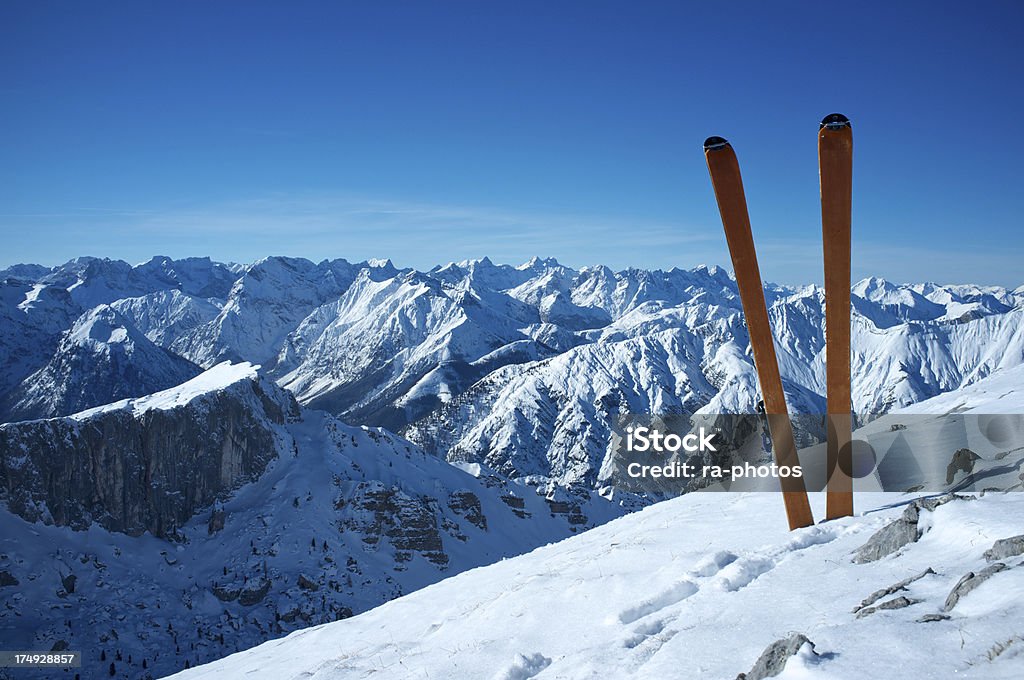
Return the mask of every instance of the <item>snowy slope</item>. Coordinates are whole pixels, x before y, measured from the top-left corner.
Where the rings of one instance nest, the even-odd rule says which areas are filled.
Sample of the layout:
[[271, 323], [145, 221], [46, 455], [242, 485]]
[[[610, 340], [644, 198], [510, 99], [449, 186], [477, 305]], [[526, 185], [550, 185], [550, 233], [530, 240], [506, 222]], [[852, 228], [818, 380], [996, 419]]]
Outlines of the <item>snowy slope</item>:
[[70, 415], [73, 420], [86, 421], [98, 415], [121, 410], [128, 411], [137, 417], [152, 409], [168, 410], [187, 405], [196, 399], [212, 392], [223, 390], [240, 381], [257, 379], [259, 366], [254, 366], [246, 362], [236, 364], [226, 361], [211, 368], [186, 381], [164, 390], [136, 398], [125, 399], [81, 411]]
[[[342, 259], [315, 264], [302, 258], [268, 257], [246, 267], [234, 283], [223, 307], [215, 319], [198, 327], [176, 344], [179, 352], [202, 366], [209, 366], [224, 359], [247, 360], [267, 365], [272, 364], [286, 336], [316, 307], [338, 297], [351, 283], [359, 267], [370, 267], [365, 263], [354, 266]], [[388, 262], [378, 268], [393, 272], [395, 268]]]
[[66, 289], [16, 278], [8, 278], [0, 282], [0, 399], [29, 375], [45, 365], [56, 349], [62, 335], [81, 313], [81, 308], [74, 302]]
[[[503, 678], [691, 677], [731, 679], [751, 668], [769, 644], [799, 632], [814, 642], [787, 662], [782, 679], [888, 677], [894, 667], [908, 679], [944, 677], [1019, 678], [1024, 657], [1024, 495], [1018, 490], [914, 508], [911, 543], [891, 545], [868, 562], [858, 553], [864, 544], [879, 545], [874, 532], [908, 521], [908, 505], [921, 494], [858, 493], [858, 515], [788, 533], [781, 498], [775, 493], [694, 493], [659, 504], [532, 553], [453, 577], [349, 620], [305, 630], [174, 677], [184, 678], [275, 678], [436, 677]], [[1024, 410], [1024, 368], [1002, 370], [970, 387], [892, 414], [892, 421], [960, 412], [1021, 414]], [[962, 590], [962, 581], [970, 573], [994, 572], [973, 590]], [[998, 540], [1019, 537], [1001, 556], [985, 556]], [[811, 494], [816, 517], [824, 515], [824, 495]], [[867, 427], [888, 429], [884, 418]], [[959, 602], [949, 598], [959, 588]]]
[[215, 319], [220, 312], [223, 302], [216, 298], [204, 298], [188, 295], [176, 289], [158, 291], [145, 296], [119, 299], [110, 305], [127, 318], [153, 342], [162, 347], [181, 353], [177, 346], [188, 332]]
[[[867, 443], [871, 449], [854, 446], [854, 468], [861, 470], [854, 482], [854, 491], [925, 491], [929, 492], [1001, 490], [1021, 491], [1024, 486], [1024, 365], [1000, 370], [966, 387], [891, 412], [854, 429], [854, 441]], [[823, 489], [825, 484], [826, 445], [822, 443], [800, 449], [799, 453], [808, 489]], [[777, 480], [765, 479], [760, 481], [742, 480], [731, 488], [749, 491], [770, 491], [776, 488]]]
[[[384, 280], [365, 269], [339, 300], [314, 311], [289, 338], [278, 364], [278, 371], [288, 370], [279, 380], [304, 403], [342, 414], [346, 419], [400, 427], [431, 410], [438, 402], [436, 396], [442, 389], [457, 394], [501, 361], [480, 361], [500, 349], [524, 346], [517, 352], [535, 359], [541, 351], [518, 328], [539, 319], [536, 312], [501, 295], [484, 296], [464, 287], [451, 287], [419, 273], [404, 273]], [[430, 382], [429, 390], [419, 383], [437, 368], [448, 377]], [[416, 404], [421, 393], [425, 403]]]
[[1024, 410], [1024, 364], [997, 371], [983, 379], [965, 388], [937, 396], [925, 401], [900, 409], [897, 413], [914, 414], [925, 414], [957, 412], [961, 413], [974, 412], [992, 414], [1021, 414]]
[[[589, 532], [520, 557], [469, 572], [401, 598], [353, 619], [306, 630], [173, 677], [185, 679], [212, 678], [436, 678], [733, 678], [752, 667], [766, 645], [799, 631], [813, 641], [817, 656], [806, 650], [787, 664], [782, 679], [890, 677], [897, 667], [901, 678], [1019, 678], [1024, 659], [1024, 567], [1020, 556], [1004, 561], [1009, 566], [943, 613], [946, 597], [963, 575], [989, 566], [983, 554], [996, 540], [1024, 534], [1024, 497], [1016, 493], [948, 503], [926, 514], [929, 528], [921, 539], [889, 557], [866, 564], [854, 564], [850, 555], [877, 530], [901, 515], [906, 498], [860, 497], [863, 507], [881, 508], [863, 515], [787, 533], [780, 499], [774, 494], [693, 494], [653, 506]], [[905, 595], [912, 605], [857, 617], [852, 610], [871, 594], [929, 569], [935, 571], [881, 601]], [[942, 613], [949, 619], [920, 623], [925, 615]], [[814, 499], [819, 516], [823, 498]]]

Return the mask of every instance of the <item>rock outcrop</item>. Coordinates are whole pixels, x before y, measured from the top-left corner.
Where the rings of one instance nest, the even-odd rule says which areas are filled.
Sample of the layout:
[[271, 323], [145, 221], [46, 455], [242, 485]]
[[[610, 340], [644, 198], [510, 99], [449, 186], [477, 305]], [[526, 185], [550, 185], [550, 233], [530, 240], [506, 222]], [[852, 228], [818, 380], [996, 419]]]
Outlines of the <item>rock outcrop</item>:
[[854, 563], [865, 563], [875, 561], [896, 552], [906, 545], [917, 541], [923, 532], [919, 527], [919, 515], [922, 510], [933, 511], [936, 507], [955, 500], [971, 500], [972, 497], [947, 494], [939, 497], [918, 499], [908, 505], [901, 517], [879, 530], [862, 546], [856, 552], [853, 559]]
[[0, 489], [10, 510], [25, 519], [82, 529], [95, 522], [110, 530], [135, 535], [148, 531], [158, 537], [169, 537], [197, 511], [213, 502], [219, 494], [258, 477], [278, 453], [281, 442], [272, 424], [281, 424], [297, 406], [287, 393], [260, 379], [247, 379], [174, 408], [154, 408], [138, 413], [128, 406], [63, 418], [0, 425]]

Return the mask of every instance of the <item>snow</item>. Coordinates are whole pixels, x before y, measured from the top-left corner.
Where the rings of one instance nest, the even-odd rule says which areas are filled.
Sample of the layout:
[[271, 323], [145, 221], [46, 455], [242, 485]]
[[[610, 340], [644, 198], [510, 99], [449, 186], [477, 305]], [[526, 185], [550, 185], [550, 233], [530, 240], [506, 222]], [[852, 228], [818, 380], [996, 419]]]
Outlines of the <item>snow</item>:
[[[989, 660], [990, 649], [1024, 630], [1024, 567], [1011, 567], [966, 596], [945, 621], [918, 623], [918, 617], [939, 611], [946, 595], [964, 573], [984, 567], [982, 552], [997, 539], [1024, 533], [1024, 494], [990, 494], [973, 501], [954, 501], [935, 510], [929, 532], [898, 554], [870, 564], [853, 564], [849, 555], [876, 530], [899, 515], [910, 497], [882, 494], [857, 496], [866, 513], [789, 533], [777, 494], [695, 494], [658, 504], [580, 535], [522, 556], [464, 573], [348, 620], [308, 629], [172, 677], [193, 680], [201, 678], [339, 678], [374, 677], [729, 678], [749, 669], [767, 645], [798, 630], [814, 641], [788, 662], [782, 678], [844, 678], [889, 677], [895, 667], [906, 680], [940, 677], [1020, 678], [1020, 660], [1006, 653]], [[909, 585], [907, 595], [919, 603], [858, 618], [851, 611], [868, 594], [930, 567], [937, 572]], [[811, 503], [821, 517], [824, 497], [815, 493]]]
[[[173, 677], [182, 679], [241, 678], [467, 677], [638, 678], [687, 677], [732, 678], [751, 667], [766, 646], [798, 630], [814, 642], [801, 648], [778, 677], [794, 679], [887, 677], [895, 666], [907, 680], [941, 677], [1018, 678], [1024, 639], [1024, 558], [1009, 558], [1005, 569], [962, 598], [945, 621], [919, 622], [924, 615], [942, 613], [946, 597], [963, 575], [989, 565], [981, 554], [998, 539], [1024, 534], [1024, 493], [990, 493], [920, 512], [921, 539], [876, 562], [855, 565], [850, 556], [879, 529], [895, 519], [918, 494], [857, 493], [858, 515], [788, 532], [780, 495], [764, 493], [694, 493], [662, 503], [530, 553], [457, 575], [348, 620], [307, 629]], [[1004, 369], [958, 393], [944, 395], [890, 416], [899, 420], [909, 412], [941, 417], [946, 406], [990, 412], [996, 404], [1019, 413], [1024, 403], [1022, 369]], [[931, 568], [935, 572], [905, 586], [909, 606], [858, 617], [852, 611], [870, 594]], [[810, 494], [815, 516], [824, 516], [824, 494]], [[461, 464], [461, 468], [478, 476], [488, 471], [477, 464]]]
[[33, 285], [31, 289], [26, 293], [23, 301], [18, 304], [18, 309], [25, 311], [26, 309], [30, 309], [37, 300], [41, 292], [46, 288], [46, 284], [38, 283]]
[[[232, 510], [225, 533], [205, 538], [205, 515], [184, 529], [194, 542], [184, 554], [152, 558], [162, 543], [89, 530], [86, 537], [55, 527], [26, 528], [4, 514], [7, 534], [33, 545], [22, 552], [12, 537], [4, 553], [47, 563], [49, 545], [90, 552], [89, 541], [148, 556], [116, 572], [117, 591], [90, 592], [89, 612], [125, 609], [144, 593], [128, 583], [165, 567], [186, 565], [205, 574], [202, 584], [174, 581], [175, 599], [189, 587], [195, 612], [223, 610], [207, 588], [225, 562], [249, 555], [249, 537], [316, 527], [317, 534], [338, 531], [333, 473], [439, 504], [439, 519], [461, 525], [468, 540], [444, 533], [453, 573], [566, 535], [570, 527], [545, 504], [580, 489], [621, 502], [621, 494], [607, 485], [609, 416], [614, 412], [752, 412], [759, 396], [735, 281], [721, 268], [613, 271], [602, 265], [576, 270], [540, 257], [516, 268], [481, 258], [419, 272], [376, 260], [357, 264], [272, 257], [245, 266], [158, 257], [139, 265], [84, 257], [55, 268], [27, 268], [0, 287], [0, 402], [21, 390], [46, 397], [63, 386], [92, 397], [138, 376], [145, 387], [101, 399], [156, 392], [76, 413], [77, 422], [118, 410], [138, 417], [150, 409], [176, 409], [260, 375], [293, 390], [300, 402], [329, 410], [350, 422], [399, 428], [426, 453], [381, 430], [350, 428], [323, 414], [281, 426], [280, 435], [296, 444], [259, 480], [225, 500]], [[489, 677], [732, 677], [752, 664], [767, 643], [799, 627], [819, 645], [790, 659], [784, 677], [855, 677], [855, 664], [884, 677], [886, 668], [867, 661], [874, 656], [997, 678], [1008, 661], [1020, 662], [1022, 641], [989, 659], [990, 651], [1021, 633], [1020, 610], [1007, 610], [998, 593], [1020, 593], [1014, 569], [977, 588], [957, 609], [957, 636], [942, 622], [927, 625], [935, 641], [901, 618], [924, 603], [850, 622], [848, 601], [908, 575], [911, 567], [932, 559], [939, 573], [909, 587], [933, 611], [963, 570], [980, 568], [975, 548], [1005, 529], [1020, 533], [1018, 497], [990, 497], [925, 516], [929, 534], [899, 556], [875, 565], [848, 566], [848, 554], [907, 497], [857, 495], [859, 504], [879, 511], [786, 535], [776, 494], [706, 494], [673, 501], [586, 536], [449, 580], [346, 622], [279, 641], [280, 659], [258, 647], [243, 661], [271, 677], [309, 671], [327, 677], [412, 675]], [[1020, 414], [1024, 399], [1024, 288], [895, 283], [870, 278], [853, 286], [855, 410], [879, 418], [864, 429], [885, 440], [890, 425], [914, 415], [933, 434], [946, 414]], [[793, 412], [820, 413], [824, 407], [824, 331], [820, 288], [768, 286], [766, 292], [789, 404]], [[376, 562], [384, 574], [355, 605], [356, 612], [441, 577], [420, 555], [406, 564], [353, 530], [350, 554]], [[473, 488], [489, 518], [512, 514], [501, 493], [523, 497], [530, 519], [493, 519], [487, 533], [444, 508], [451, 491]], [[267, 638], [273, 624], [270, 618], [229, 619], [247, 643]], [[305, 656], [301, 640], [324, 641], [333, 656]], [[200, 369], [169, 365], [182, 356], [209, 370], [168, 390]], [[279, 568], [288, 572], [289, 539], [278, 538]], [[787, 599], [787, 594], [826, 587], [829, 597]], [[1000, 615], [1017, 626], [999, 640], [994, 622]], [[989, 466], [997, 451], [968, 441]], [[39, 600], [61, 608], [50, 587]], [[159, 590], [170, 582], [157, 579], [144, 587]], [[606, 519], [588, 505], [589, 522]], [[921, 653], [936, 645], [935, 660]]]
[[168, 410], [185, 405], [198, 397], [223, 389], [239, 381], [256, 379], [259, 366], [244, 362], [235, 363], [225, 361], [205, 371], [194, 378], [172, 388], [139, 398], [127, 399], [79, 412], [70, 417], [79, 420], [85, 420], [103, 413], [120, 410], [131, 410], [136, 416], [153, 409]]
[[1020, 414], [1024, 400], [1024, 364], [998, 371], [966, 388], [937, 396], [925, 401], [901, 409], [900, 413], [913, 414], [925, 414], [976, 411], [988, 414]]

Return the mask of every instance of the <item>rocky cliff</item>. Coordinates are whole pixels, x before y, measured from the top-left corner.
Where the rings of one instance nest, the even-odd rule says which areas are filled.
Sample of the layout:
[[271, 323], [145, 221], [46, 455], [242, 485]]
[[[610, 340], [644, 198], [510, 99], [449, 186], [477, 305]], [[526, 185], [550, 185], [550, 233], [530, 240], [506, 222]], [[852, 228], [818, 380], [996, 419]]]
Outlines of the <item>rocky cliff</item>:
[[172, 537], [180, 526], [219, 495], [259, 476], [287, 442], [271, 427], [297, 415], [298, 406], [286, 392], [254, 376], [172, 408], [135, 407], [130, 400], [69, 417], [0, 425], [0, 484], [10, 510], [25, 519], [82, 529], [95, 522], [109, 530], [135, 535], [148, 531], [158, 537]]

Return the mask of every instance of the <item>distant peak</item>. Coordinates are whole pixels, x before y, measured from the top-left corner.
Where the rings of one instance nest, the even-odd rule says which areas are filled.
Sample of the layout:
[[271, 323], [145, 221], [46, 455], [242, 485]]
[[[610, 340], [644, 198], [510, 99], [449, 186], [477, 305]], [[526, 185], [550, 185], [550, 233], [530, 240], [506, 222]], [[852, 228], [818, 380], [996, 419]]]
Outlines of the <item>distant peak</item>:
[[596, 265], [590, 265], [583, 267], [580, 271], [581, 274], [599, 274], [606, 277], [614, 277], [614, 271], [606, 265], [600, 264]]
[[562, 265], [554, 258], [541, 258], [537, 256], [534, 256], [527, 262], [517, 267], [518, 270], [525, 270], [543, 268], [550, 268], [559, 267]]
[[853, 287], [853, 291], [860, 295], [870, 291], [884, 291], [896, 288], [885, 279], [880, 277], [871, 276], [863, 279], [856, 283]]
[[725, 269], [716, 264], [709, 265], [702, 263], [693, 268], [692, 272], [696, 274], [703, 274], [713, 278], [718, 278], [724, 276], [729, 277]]
[[161, 265], [166, 266], [174, 263], [171, 257], [163, 255], [155, 255], [147, 261], [134, 265], [137, 267], [148, 265]]
[[458, 262], [452, 262], [445, 266], [445, 268], [454, 267], [464, 270], [476, 268], [489, 268], [494, 266], [493, 262], [489, 259], [488, 255], [481, 258], [474, 258], [462, 260]]
[[75, 321], [72, 327], [68, 332], [67, 339], [76, 344], [96, 342], [102, 344], [122, 343], [139, 341], [141, 333], [131, 324], [114, 308], [108, 304], [102, 304], [85, 312]]

